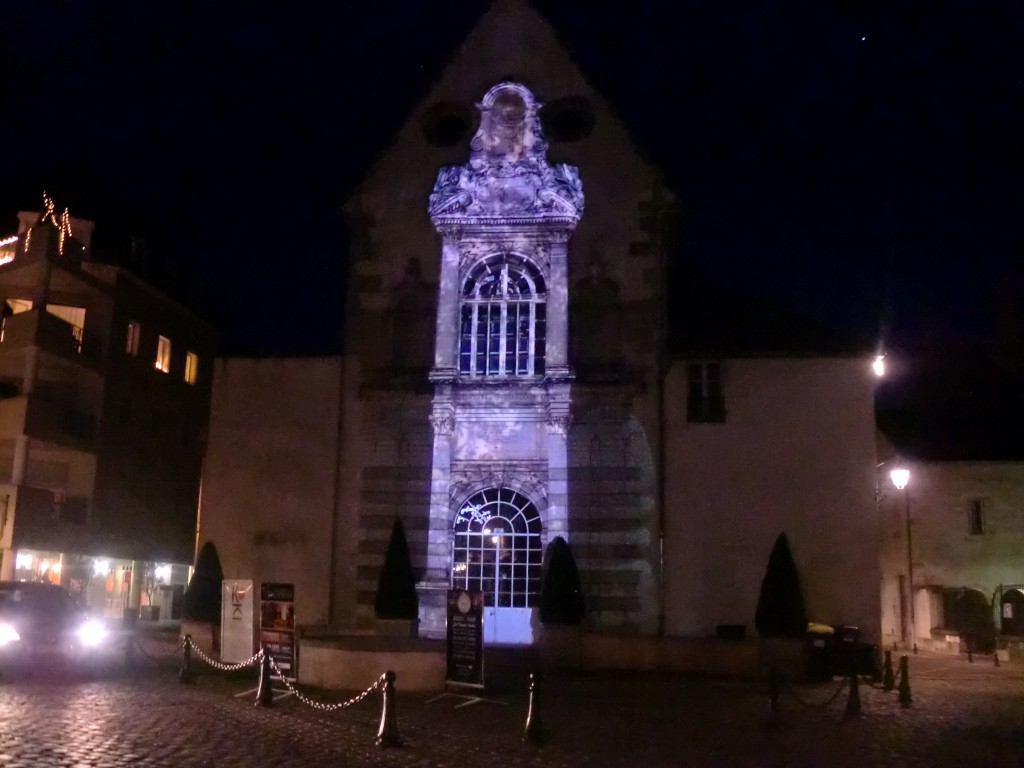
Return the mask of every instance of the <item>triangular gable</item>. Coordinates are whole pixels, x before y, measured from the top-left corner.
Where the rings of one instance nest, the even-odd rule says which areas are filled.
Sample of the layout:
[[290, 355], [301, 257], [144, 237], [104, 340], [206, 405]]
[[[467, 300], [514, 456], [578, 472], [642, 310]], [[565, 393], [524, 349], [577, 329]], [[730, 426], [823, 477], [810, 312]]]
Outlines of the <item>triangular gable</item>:
[[[613, 115], [607, 101], [588, 84], [548, 21], [524, 0], [496, 0], [481, 18], [402, 127], [392, 145], [384, 151], [347, 204], [353, 226], [353, 262], [365, 262], [356, 270], [366, 285], [376, 285], [383, 292], [400, 281], [409, 256], [421, 259], [425, 278], [436, 277], [437, 240], [427, 215], [427, 199], [440, 167], [467, 161], [469, 140], [477, 126], [478, 115], [473, 105], [497, 82], [511, 79], [528, 87], [543, 104], [562, 98], [586, 97], [596, 118], [589, 138], [571, 144], [552, 141], [549, 158], [579, 166], [588, 206], [571, 248], [579, 269], [592, 252], [601, 251], [603, 261], [618, 280], [616, 262], [643, 255], [635, 244], [649, 238], [640, 225], [638, 202], [649, 199], [658, 174], [640, 157], [621, 122]], [[463, 138], [451, 147], [436, 147], [426, 140], [423, 130], [424, 114], [441, 101], [463, 104], [471, 121]], [[383, 310], [386, 298], [375, 301], [357, 288], [362, 306]], [[637, 286], [624, 289], [625, 297], [646, 293]], [[651, 264], [639, 265], [634, 258], [633, 265], [641, 272]]]

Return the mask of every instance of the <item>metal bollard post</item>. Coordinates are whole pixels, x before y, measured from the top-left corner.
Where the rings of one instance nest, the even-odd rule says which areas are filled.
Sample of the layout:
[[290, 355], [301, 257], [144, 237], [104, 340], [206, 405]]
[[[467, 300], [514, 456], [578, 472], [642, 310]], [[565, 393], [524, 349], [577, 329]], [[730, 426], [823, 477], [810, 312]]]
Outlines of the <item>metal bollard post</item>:
[[529, 690], [528, 709], [524, 732], [523, 739], [538, 745], [543, 743], [546, 739], [546, 733], [542, 722], [539, 701], [539, 679], [537, 673], [529, 673]]
[[966, 644], [968, 660], [969, 663], [973, 663], [973, 644], [972, 640], [969, 636], [966, 640]]
[[779, 676], [775, 667], [770, 667], [768, 673], [768, 695], [769, 693], [767, 727], [771, 729], [777, 728], [780, 724], [780, 683]]
[[182, 664], [179, 673], [178, 679], [180, 683], [192, 683], [191, 660], [191, 646], [192, 642], [190, 634], [186, 634], [183, 645], [182, 660]]
[[901, 707], [906, 708], [910, 707], [912, 700], [909, 679], [909, 674], [908, 657], [905, 655], [900, 658], [900, 675], [898, 696]]
[[270, 655], [266, 647], [264, 646], [261, 653], [261, 661], [255, 705], [262, 707], [269, 707], [273, 706], [273, 694], [270, 664]]
[[850, 689], [844, 715], [845, 718], [858, 717], [861, 713], [861, 704], [859, 690], [859, 676], [855, 670], [849, 675], [849, 683]]
[[1000, 664], [1000, 661], [998, 653], [998, 650], [994, 650], [993, 653], [994, 666], [999, 668]]
[[126, 638], [124, 665], [126, 673], [130, 675], [136, 671], [135, 646], [135, 638], [134, 633], [129, 633]]
[[891, 651], [885, 650], [882, 686], [883, 691], [891, 691], [895, 686], [895, 680], [893, 668]]
[[397, 747], [402, 745], [398, 734], [395, 704], [395, 683], [396, 675], [394, 671], [389, 670], [384, 673], [384, 683], [382, 697], [383, 702], [381, 719], [376, 739], [376, 745], [383, 747]]

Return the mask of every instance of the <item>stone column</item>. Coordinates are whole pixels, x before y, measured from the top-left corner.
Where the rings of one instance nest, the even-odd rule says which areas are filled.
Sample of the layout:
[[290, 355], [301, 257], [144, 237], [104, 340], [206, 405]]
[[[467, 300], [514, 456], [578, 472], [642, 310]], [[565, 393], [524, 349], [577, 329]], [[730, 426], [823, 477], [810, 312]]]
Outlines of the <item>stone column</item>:
[[544, 529], [545, 543], [549, 542], [559, 535], [569, 542], [568, 507], [568, 482], [567, 437], [571, 422], [571, 416], [569, 412], [569, 383], [549, 384], [549, 398], [547, 420], [548, 486], [548, 506], [545, 517]]
[[444, 637], [446, 621], [446, 602], [449, 580], [451, 528], [450, 507], [451, 447], [455, 423], [454, 407], [451, 401], [450, 384], [438, 384], [431, 417], [434, 434], [431, 471], [431, 482], [426, 569], [423, 580], [417, 585], [419, 600], [419, 635], [426, 637]]
[[551, 233], [549, 271], [547, 283], [548, 294], [547, 301], [546, 371], [549, 378], [568, 378], [570, 374], [568, 362], [568, 315], [569, 309], [568, 284], [567, 246], [569, 231]]
[[442, 232], [442, 256], [439, 280], [435, 340], [434, 368], [432, 379], [451, 379], [458, 373], [458, 350], [460, 323], [458, 303], [460, 293], [458, 232], [447, 229]]

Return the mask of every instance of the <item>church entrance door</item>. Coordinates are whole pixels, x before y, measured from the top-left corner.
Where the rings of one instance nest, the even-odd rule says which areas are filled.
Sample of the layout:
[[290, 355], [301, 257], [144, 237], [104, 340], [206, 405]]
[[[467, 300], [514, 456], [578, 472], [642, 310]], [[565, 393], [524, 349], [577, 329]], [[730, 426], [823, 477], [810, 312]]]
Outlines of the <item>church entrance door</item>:
[[533, 618], [540, 591], [542, 556], [540, 515], [535, 505], [523, 495], [509, 488], [491, 488], [474, 494], [464, 503], [455, 516], [451, 574], [453, 587], [483, 591], [485, 600], [484, 619], [484, 642], [491, 644], [531, 644], [533, 640]]

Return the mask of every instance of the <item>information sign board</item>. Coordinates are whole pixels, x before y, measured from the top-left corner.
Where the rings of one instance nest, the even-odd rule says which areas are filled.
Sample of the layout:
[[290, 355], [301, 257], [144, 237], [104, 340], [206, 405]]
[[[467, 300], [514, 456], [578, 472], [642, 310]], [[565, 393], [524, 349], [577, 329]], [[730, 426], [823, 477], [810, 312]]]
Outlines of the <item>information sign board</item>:
[[296, 679], [297, 667], [295, 632], [294, 585], [289, 583], [264, 583], [260, 585], [261, 599], [260, 644], [265, 647], [285, 678]]
[[247, 660], [253, 656], [256, 650], [256, 591], [253, 580], [225, 579], [222, 583], [221, 610], [221, 660], [226, 663], [239, 663]]
[[483, 655], [483, 620], [484, 598], [483, 592], [457, 589], [452, 589], [448, 591], [447, 606], [446, 680], [449, 684], [483, 688], [484, 684]]

